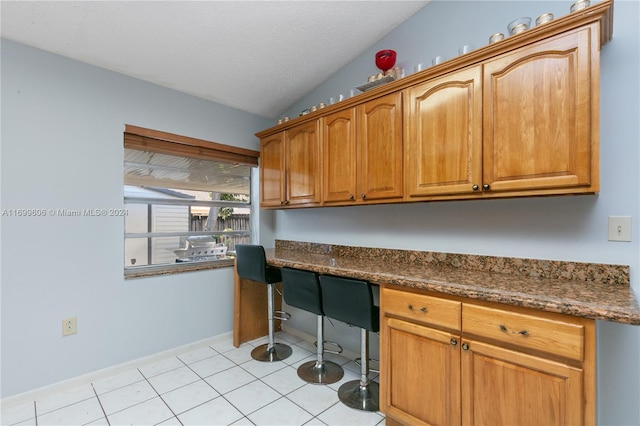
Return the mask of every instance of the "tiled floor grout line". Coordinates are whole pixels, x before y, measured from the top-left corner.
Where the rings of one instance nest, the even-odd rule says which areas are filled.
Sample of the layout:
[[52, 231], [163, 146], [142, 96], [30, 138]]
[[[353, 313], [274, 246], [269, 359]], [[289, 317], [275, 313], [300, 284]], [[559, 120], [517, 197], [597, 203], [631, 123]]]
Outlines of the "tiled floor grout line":
[[[173, 415], [174, 418], [182, 425], [184, 425], [182, 423], [173, 410], [167, 403], [162, 396], [149, 380], [145, 374], [138, 367], [138, 370], [143, 377], [144, 377], [146, 381], [149, 385], [154, 391], [160, 399], [165, 405]], [[184, 364], [185, 363], [176, 356], [177, 359]], [[166, 419], [162, 422], [169, 420], [170, 419]], [[181, 386], [182, 387], [186, 386], [189, 384]], [[177, 368], [181, 368], [183, 367], [179, 367]], [[172, 371], [174, 370], [170, 370], [168, 371]], [[160, 373], [163, 374], [165, 373]]]
[[87, 400], [92, 398], [93, 397], [88, 397], [90, 398], [81, 399], [65, 405], [51, 409], [48, 411], [37, 414], [37, 404], [36, 406], [37, 401], [34, 400], [34, 410], [36, 415], [42, 416], [46, 414], [48, 414], [57, 410], [65, 408], [73, 405]]
[[[125, 407], [110, 414], [111, 415], [112, 415], [123, 412], [124, 411], [133, 407], [135, 407], [147, 402], [155, 398], [156, 397], [152, 397], [147, 399], [146, 400], [140, 401], [132, 405]], [[98, 396], [98, 401], [100, 401], [99, 397]], [[107, 418], [108, 420], [108, 416], [106, 416]]]
[[[248, 417], [248, 415], [243, 412], [235, 405], [206, 380], [206, 378], [222, 372], [227, 371], [233, 368], [238, 367], [242, 368], [240, 364], [225, 356], [223, 352], [219, 352], [213, 348], [210, 348], [217, 354], [210, 357], [208, 357], [198, 361], [192, 362], [194, 363], [202, 361], [209, 358], [212, 358], [219, 355], [223, 357], [232, 363], [234, 366], [217, 372], [205, 377], [203, 377], [190, 367], [190, 365], [181, 360], [180, 361], [195, 374], [204, 382], [215, 391], [220, 395], [218, 396], [223, 399], [233, 407], [240, 413], [242, 414], [242, 418], [248, 421], [253, 424], [253, 423]], [[255, 378], [254, 382], [261, 379], [245, 369], [242, 369]], [[237, 388], [228, 391], [227, 394], [241, 388], [242, 386], [246, 386], [246, 384], [240, 386]], [[193, 407], [188, 410], [184, 412], [187, 412], [197, 407]], [[207, 402], [197, 405], [200, 406]]]
[[261, 382], [275, 391], [279, 394], [280, 394], [280, 398], [277, 399], [263, 407], [261, 407], [258, 409], [253, 411], [255, 412], [261, 409], [278, 400], [282, 399], [286, 399], [301, 409], [306, 412], [314, 418], [317, 416], [313, 415], [314, 414], [308, 411], [303, 407], [298, 404], [294, 401], [287, 397], [287, 395], [294, 391], [299, 389], [304, 386], [304, 384], [301, 386], [292, 391], [285, 395], [282, 394], [274, 388], [272, 387], [261, 379], [257, 379]]
[[[284, 395], [264, 381], [263, 379], [268, 376], [284, 369], [290, 367], [295, 370], [297, 375], [297, 370], [294, 366], [294, 364], [302, 362], [308, 358], [312, 358], [314, 354], [310, 354], [310, 355], [295, 362], [296, 363], [289, 364], [284, 361], [285, 360], [281, 361], [286, 365], [284, 367], [267, 375], [256, 379], [275, 391], [280, 394], [280, 398], [270, 403], [270, 404], [276, 401], [281, 399], [285, 399], [292, 403], [301, 409], [305, 412], [312, 416], [312, 417], [307, 423], [312, 420], [316, 420], [321, 421], [318, 417], [323, 413], [327, 411], [336, 405], [337, 405], [337, 402], [331, 405], [316, 415], [315, 415], [289, 398], [288, 399], [288, 395], [295, 391], [300, 389], [309, 383], [302, 381], [299, 387], [295, 389]], [[307, 350], [300, 346], [296, 342], [286, 341], [289, 343], [297, 346], [303, 350]], [[269, 405], [268, 403], [266, 406], [259, 408], [248, 414], [252, 414]], [[241, 364], [236, 364], [238, 367], [242, 368]], [[242, 364], [244, 364], [251, 361], [247, 361]], [[243, 369], [251, 374], [250, 372], [243, 368]], [[350, 361], [348, 361], [344, 364], [346, 364]]]
[[[224, 395], [217, 390], [207, 381], [205, 376], [203, 377], [190, 367], [190, 365], [185, 363], [186, 366], [195, 374], [199, 377], [199, 379], [205, 383], [210, 387], [222, 398], [226, 401], [239, 412], [244, 416], [242, 417], [246, 419], [250, 421], [244, 413], [240, 410], [230, 401], [226, 398], [225, 399]], [[214, 375], [228, 370], [235, 367], [236, 366], [238, 366], [235, 362], [226, 357], [224, 357], [223, 353], [221, 353], [212, 348], [215, 351], [217, 355], [210, 357], [202, 359], [203, 360], [196, 361], [193, 363], [197, 362], [202, 361], [206, 359], [211, 358], [215, 356], [221, 355], [226, 359], [233, 363], [234, 367], [222, 370], [216, 373], [214, 373], [207, 377], [210, 377]], [[210, 401], [208, 401], [191, 408], [190, 409], [184, 412], [185, 413], [191, 410], [208, 402]], [[235, 389], [238, 389], [242, 386], [239, 387]], [[181, 360], [183, 363], [185, 362]], [[230, 392], [234, 390], [229, 391]], [[179, 418], [178, 421], [180, 421]], [[212, 398], [215, 399], [217, 398]]]
[[[265, 407], [261, 407], [257, 409], [250, 413], [246, 414], [242, 411], [234, 404], [228, 399], [226, 398], [224, 394], [220, 394], [220, 396], [232, 406], [239, 412], [242, 414], [243, 418], [250, 422], [250, 423], [254, 424], [249, 418], [248, 416], [261, 409]], [[225, 356], [224, 357], [224, 353], [220, 353], [223, 357], [231, 362], [236, 366], [242, 369], [255, 378], [253, 382], [257, 381], [261, 381], [260, 378], [243, 368], [241, 364], [239, 364]], [[229, 393], [241, 388], [242, 386], [241, 386], [233, 390], [228, 391], [227, 393]], [[210, 377], [214, 375], [218, 373], [215, 373], [210, 376], [207, 377]], [[229, 370], [230, 369], [226, 369], [225, 371]], [[244, 363], [248, 362], [250, 361], [244, 361], [246, 362]], [[244, 384], [246, 385], [242, 385], [245, 386], [248, 384]], [[277, 392], [275, 389], [273, 390]]]
[[[111, 393], [140, 382], [145, 381], [152, 387], [157, 396], [160, 396], [154, 387], [149, 383], [148, 379], [142, 372], [138, 366], [136, 369], [144, 379], [138, 380], [118, 387], [102, 393], [104, 395]], [[90, 383], [93, 389], [96, 394], [97, 399], [104, 414], [108, 424], [110, 425], [110, 421], [101, 401], [100, 396], [95, 389], [93, 383]], [[155, 397], [147, 399], [113, 412], [111, 415], [121, 412], [149, 401]], [[174, 370], [174, 368], [165, 372], [157, 374], [158, 375]]]
[[[252, 423], [248, 416], [256, 412], [281, 399], [285, 399], [301, 409], [312, 417], [310, 421], [317, 418], [317, 415], [315, 415], [286, 396], [289, 394], [303, 387], [306, 383], [302, 382], [300, 386], [284, 395], [263, 380], [264, 378], [290, 367], [295, 370], [294, 364], [287, 364], [284, 360], [282, 362], [284, 366], [280, 369], [272, 372], [262, 377], [258, 377], [242, 366], [244, 364], [251, 362], [251, 359], [241, 363], [238, 363], [225, 356], [223, 352], [220, 354], [230, 361], [236, 366], [242, 369], [255, 378], [255, 381], [259, 381], [280, 395], [280, 397], [264, 406], [258, 408], [250, 413], [244, 414], [230, 401], [221, 394], [219, 395], [222, 397], [244, 415], [242, 416]], [[318, 414], [319, 415], [335, 405], [335, 403]], [[288, 343], [298, 346], [303, 350], [307, 350], [292, 342]], [[302, 360], [296, 361], [296, 363], [306, 359], [305, 357]], [[239, 389], [241, 386], [235, 389]]]
[[90, 383], [91, 386], [102, 411], [107, 422], [108, 426], [111, 426], [110, 422], [103, 405], [101, 400], [100, 399], [94, 386], [93, 383]]

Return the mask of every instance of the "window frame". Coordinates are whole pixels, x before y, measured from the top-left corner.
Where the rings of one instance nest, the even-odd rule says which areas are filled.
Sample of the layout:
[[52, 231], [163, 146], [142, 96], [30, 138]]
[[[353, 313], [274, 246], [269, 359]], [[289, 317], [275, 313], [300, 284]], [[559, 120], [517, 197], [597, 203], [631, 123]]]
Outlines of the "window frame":
[[[126, 124], [124, 134], [124, 148], [136, 150], [203, 160], [239, 164], [249, 166], [252, 170], [258, 166], [259, 151], [255, 151], [204, 140]], [[126, 262], [123, 257], [124, 279], [149, 276], [171, 274], [199, 270], [215, 269], [234, 265], [234, 259], [209, 260], [177, 263], [172, 264], [145, 265], [130, 267], [126, 267]], [[252, 179], [255, 171], [251, 171], [249, 178], [249, 196], [247, 202], [239, 201], [150, 198], [135, 196], [124, 196], [124, 204], [170, 205], [191, 206], [226, 207], [236, 207], [249, 208], [251, 219], [255, 214], [254, 206], [251, 193], [253, 188]], [[252, 219], [248, 231], [183, 231], [167, 232], [123, 233], [123, 249], [128, 238], [145, 238], [179, 236], [212, 235], [248, 235], [251, 239], [255, 234], [255, 221]], [[127, 184], [123, 182], [123, 188]]]

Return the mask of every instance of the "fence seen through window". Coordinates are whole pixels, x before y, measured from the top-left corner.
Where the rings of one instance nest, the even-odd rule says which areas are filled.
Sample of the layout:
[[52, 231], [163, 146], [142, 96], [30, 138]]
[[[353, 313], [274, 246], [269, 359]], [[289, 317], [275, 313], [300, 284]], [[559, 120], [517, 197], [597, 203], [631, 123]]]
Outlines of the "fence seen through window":
[[125, 185], [124, 189], [127, 214], [125, 218], [125, 268], [130, 268], [181, 263], [223, 260], [232, 258], [235, 251], [235, 244], [250, 242], [250, 213], [249, 196], [240, 194], [224, 194], [201, 191], [161, 188], [153, 188]]

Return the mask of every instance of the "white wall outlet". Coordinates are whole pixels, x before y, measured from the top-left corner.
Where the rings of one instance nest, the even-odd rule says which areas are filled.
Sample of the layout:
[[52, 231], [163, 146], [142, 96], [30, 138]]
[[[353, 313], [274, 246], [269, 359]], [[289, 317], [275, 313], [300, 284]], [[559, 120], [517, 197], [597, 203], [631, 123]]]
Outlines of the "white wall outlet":
[[67, 318], [62, 320], [62, 336], [66, 336], [78, 333], [77, 332], [77, 321], [76, 317], [71, 317], [73, 318]]
[[631, 216], [609, 216], [608, 225], [608, 241], [618, 241], [631, 242]]

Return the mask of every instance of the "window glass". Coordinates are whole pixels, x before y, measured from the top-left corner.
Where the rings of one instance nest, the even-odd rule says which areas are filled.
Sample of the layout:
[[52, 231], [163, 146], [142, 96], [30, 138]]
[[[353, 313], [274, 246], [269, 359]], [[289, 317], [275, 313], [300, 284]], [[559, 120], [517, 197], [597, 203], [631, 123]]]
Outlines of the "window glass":
[[127, 213], [124, 224], [124, 257], [125, 277], [140, 274], [175, 272], [190, 269], [195, 265], [206, 267], [233, 265], [236, 244], [251, 242], [251, 177], [259, 152], [126, 125], [124, 142], [124, 201]]
[[251, 227], [249, 196], [242, 194], [217, 193], [191, 190], [125, 185], [124, 190], [127, 215], [125, 219], [125, 268], [159, 265], [231, 259], [235, 251], [235, 243], [249, 243]]

